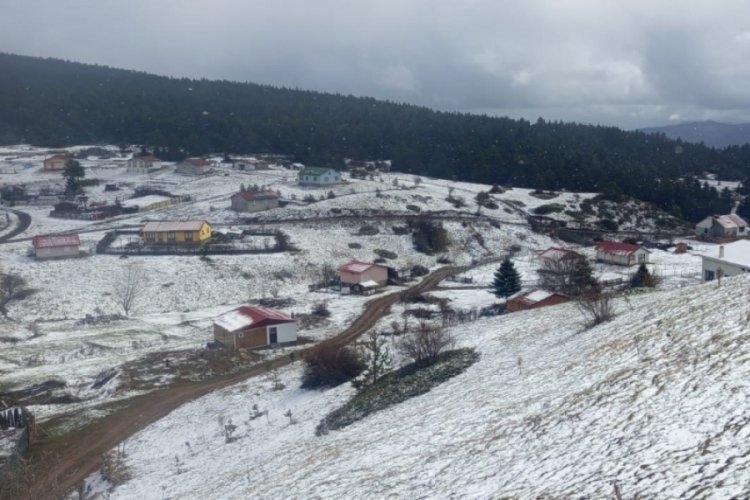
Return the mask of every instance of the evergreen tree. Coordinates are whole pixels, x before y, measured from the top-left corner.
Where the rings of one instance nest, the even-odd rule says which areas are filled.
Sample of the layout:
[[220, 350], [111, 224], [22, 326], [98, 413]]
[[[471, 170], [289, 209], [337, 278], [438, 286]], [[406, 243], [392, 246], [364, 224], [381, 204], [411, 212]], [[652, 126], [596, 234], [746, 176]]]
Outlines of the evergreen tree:
[[509, 258], [505, 258], [497, 270], [494, 275], [493, 288], [493, 293], [500, 298], [506, 298], [521, 290], [520, 276], [514, 265]]
[[656, 287], [656, 279], [648, 270], [645, 263], [641, 263], [638, 269], [631, 279], [630, 282], [631, 287], [637, 288], [638, 287]]
[[62, 175], [65, 179], [66, 187], [66, 192], [73, 194], [80, 192], [81, 189], [80, 184], [81, 179], [85, 176], [85, 172], [80, 163], [76, 160], [69, 160], [66, 165]]
[[596, 279], [593, 276], [593, 271], [588, 260], [584, 259], [577, 259], [572, 269], [570, 279], [569, 293], [574, 296], [578, 296], [590, 291], [598, 291], [600, 286]]

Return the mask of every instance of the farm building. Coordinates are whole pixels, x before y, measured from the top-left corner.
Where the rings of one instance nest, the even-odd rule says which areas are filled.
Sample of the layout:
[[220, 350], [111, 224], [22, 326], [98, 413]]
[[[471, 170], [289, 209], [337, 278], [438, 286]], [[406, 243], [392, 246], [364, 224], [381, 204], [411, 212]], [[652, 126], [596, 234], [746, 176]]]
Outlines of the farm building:
[[176, 166], [175, 172], [180, 174], [198, 176], [207, 174], [210, 170], [212, 165], [209, 161], [204, 158], [188, 158], [178, 163]]
[[343, 286], [365, 294], [371, 293], [376, 288], [387, 284], [388, 280], [388, 268], [382, 265], [354, 260], [353, 260], [339, 267], [338, 270], [340, 281]]
[[295, 342], [297, 338], [297, 326], [295, 320], [286, 313], [272, 309], [258, 306], [244, 305], [216, 318], [213, 323], [214, 339], [227, 347], [235, 349], [240, 348], [256, 348], [265, 346]]
[[204, 220], [183, 220], [181, 221], [155, 221], [147, 222], [141, 231], [141, 235], [144, 241], [148, 244], [165, 244], [188, 245], [196, 245], [202, 243], [211, 238], [212, 230], [210, 224]]
[[127, 161], [127, 171], [133, 173], [148, 173], [157, 170], [161, 168], [161, 160], [151, 155], [144, 156], [134, 157]]
[[744, 236], [748, 234], [748, 225], [746, 221], [736, 214], [729, 214], [727, 215], [715, 215], [707, 217], [698, 223], [695, 228], [695, 233], [696, 237], [707, 240], [715, 240], [732, 239]]
[[512, 312], [523, 310], [539, 308], [567, 302], [567, 297], [560, 293], [539, 289], [524, 292], [520, 292], [508, 298], [506, 302], [506, 308]]
[[585, 259], [585, 257], [579, 253], [572, 250], [558, 247], [551, 247], [538, 254], [542, 262], [549, 261], [555, 262], [566, 261], [575, 261], [581, 259]]
[[702, 260], [702, 273], [704, 281], [710, 281], [722, 277], [730, 277], [745, 273], [750, 271], [750, 240], [740, 240], [735, 242], [715, 247], [709, 252], [701, 254]]
[[67, 163], [71, 158], [68, 154], [56, 154], [46, 158], [43, 162], [43, 171], [60, 171], [64, 170]]
[[271, 209], [279, 207], [279, 194], [272, 191], [261, 191], [257, 192], [245, 191], [241, 191], [231, 196], [231, 209], [240, 212], [253, 212]]
[[341, 174], [336, 169], [321, 167], [306, 167], [298, 173], [298, 180], [300, 185], [319, 186], [328, 186], [340, 183], [342, 182]]
[[62, 258], [75, 257], [79, 256], [80, 246], [80, 240], [78, 234], [71, 234], [67, 235], [40, 235], [32, 238], [32, 243], [36, 258], [41, 259]]
[[648, 256], [650, 252], [642, 246], [628, 243], [609, 241], [602, 241], [596, 245], [596, 257], [597, 261], [615, 265], [630, 266], [648, 262]]
[[141, 212], [166, 207], [176, 203], [176, 199], [171, 197], [160, 195], [148, 195], [144, 196], [121, 201], [121, 207], [128, 208]]

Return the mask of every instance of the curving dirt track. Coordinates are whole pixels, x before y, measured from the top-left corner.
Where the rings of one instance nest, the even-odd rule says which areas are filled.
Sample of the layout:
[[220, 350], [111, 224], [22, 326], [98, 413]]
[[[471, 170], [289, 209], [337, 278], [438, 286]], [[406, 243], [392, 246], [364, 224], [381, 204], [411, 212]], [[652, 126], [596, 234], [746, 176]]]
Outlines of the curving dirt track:
[[0, 238], [0, 243], [4, 243], [13, 238], [24, 232], [30, 227], [31, 223], [31, 216], [27, 213], [17, 210], [11, 209], [7, 209], [18, 217], [19, 221], [18, 225], [11, 231], [5, 235]]
[[[294, 357], [288, 356], [277, 358], [268, 363], [241, 372], [207, 381], [180, 384], [135, 397], [128, 401], [128, 406], [112, 413], [61, 439], [49, 440], [40, 439], [32, 448], [28, 473], [28, 495], [14, 497], [20, 500], [24, 498], [35, 499], [56, 499], [75, 489], [85, 477], [101, 468], [104, 454], [139, 431], [162, 418], [181, 405], [209, 393], [265, 373], [269, 370], [288, 365], [300, 359], [317, 346], [297, 352]], [[364, 311], [350, 326], [333, 338], [326, 340], [325, 344], [344, 345], [351, 343], [371, 328], [401, 297], [402, 291], [378, 297], [366, 303]], [[418, 293], [432, 290], [446, 277], [466, 271], [474, 267], [498, 261], [501, 258], [490, 258], [467, 266], [448, 266], [434, 271], [418, 284], [406, 290], [406, 293]]]

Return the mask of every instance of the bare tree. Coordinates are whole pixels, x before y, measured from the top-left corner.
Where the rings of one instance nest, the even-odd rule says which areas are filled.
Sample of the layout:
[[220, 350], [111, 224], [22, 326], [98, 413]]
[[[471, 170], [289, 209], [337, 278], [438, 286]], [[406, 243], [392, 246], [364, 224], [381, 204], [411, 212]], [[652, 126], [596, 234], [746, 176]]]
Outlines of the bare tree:
[[385, 375], [391, 369], [392, 361], [387, 341], [383, 337], [373, 330], [368, 333], [365, 339], [358, 344], [359, 355], [363, 362], [365, 367], [364, 371], [356, 378], [351, 382], [358, 391], [375, 383]]
[[145, 270], [141, 267], [137, 265], [129, 265], [124, 271], [122, 275], [117, 278], [114, 284], [113, 294], [122, 308], [127, 317], [130, 312], [145, 292], [147, 284], [147, 276]]
[[445, 330], [436, 325], [423, 321], [419, 323], [416, 330], [403, 335], [397, 344], [397, 348], [401, 354], [411, 359], [418, 364], [428, 365], [434, 363], [442, 351], [453, 346], [455, 342], [452, 336]]
[[37, 292], [37, 290], [27, 287], [26, 280], [19, 275], [11, 273], [0, 275], [0, 313], [6, 318], [8, 318], [8, 312], [7, 308], [10, 303], [14, 301], [19, 301], [24, 299]]
[[589, 289], [577, 298], [577, 304], [579, 309], [587, 321], [590, 327], [612, 320], [615, 316], [613, 300], [613, 295], [609, 292], [603, 292], [598, 289]]

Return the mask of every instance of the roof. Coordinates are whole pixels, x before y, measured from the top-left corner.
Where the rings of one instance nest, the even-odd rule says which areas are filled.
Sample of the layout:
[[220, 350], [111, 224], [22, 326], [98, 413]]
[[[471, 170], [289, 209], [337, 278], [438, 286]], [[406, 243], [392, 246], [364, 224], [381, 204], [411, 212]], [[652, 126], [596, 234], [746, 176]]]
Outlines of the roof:
[[522, 302], [526, 305], [532, 305], [543, 301], [553, 296], [565, 297], [564, 295], [559, 293], [542, 289], [536, 289], [525, 292], [520, 292], [508, 298], [508, 300], [516, 300]]
[[143, 156], [139, 156], [132, 159], [139, 159], [148, 162], [152, 162], [161, 161], [160, 159], [152, 155], [147, 155]]
[[609, 254], [618, 255], [630, 255], [641, 249], [647, 252], [649, 251], [640, 246], [628, 243], [611, 241], [602, 241], [595, 246], [596, 250]]
[[263, 322], [269, 321], [274, 322], [294, 322], [293, 318], [284, 312], [260, 306], [243, 305], [216, 318], [213, 323], [228, 331], [232, 332], [247, 328], [254, 325], [258, 325]]
[[176, 231], [199, 231], [203, 225], [208, 223], [204, 220], [178, 220], [174, 221], [151, 221], [146, 223], [141, 232], [153, 232]]
[[69, 234], [67, 235], [40, 235], [32, 238], [32, 243], [35, 249], [72, 246], [80, 246], [80, 240], [78, 234]]
[[[702, 257], [740, 266], [750, 267], [750, 240], [740, 240], [727, 244], [714, 246], [709, 251], [696, 254]], [[720, 250], [723, 246], [724, 252], [724, 257], [719, 257]]]
[[70, 159], [70, 155], [64, 154], [55, 154], [45, 159], [44, 161], [59, 160], [66, 160]]
[[160, 195], [147, 195], [141, 197], [128, 199], [121, 202], [121, 205], [125, 207], [140, 207], [150, 205], [155, 203], [159, 203], [172, 200], [172, 198], [166, 196]]
[[339, 271], [352, 273], [355, 274], [360, 274], [368, 270], [373, 267], [385, 267], [378, 264], [371, 263], [355, 260], [353, 260], [343, 265], [338, 268]]
[[187, 163], [192, 165], [201, 167], [202, 166], [210, 166], [210, 162], [203, 158], [196, 158], [192, 157], [194, 158], [188, 158], [184, 159], [181, 163]]
[[307, 166], [309, 167], [304, 167], [304, 169], [300, 171], [299, 175], [303, 175], [320, 176], [325, 174], [330, 171], [335, 171], [333, 172], [339, 173], [335, 169], [326, 167], [313, 167]]
[[377, 282], [373, 280], [368, 280], [359, 284], [361, 287], [366, 288], [375, 288], [379, 286], [378, 282]]
[[278, 194], [272, 191], [251, 192], [249, 191], [241, 191], [234, 194], [240, 196], [247, 201], [251, 201], [271, 199], [275, 199], [280, 198]]
[[572, 250], [567, 249], [558, 247], [550, 247], [542, 252], [539, 257], [554, 260], [569, 259], [573, 258], [574, 259], [585, 258], [580, 254]]

